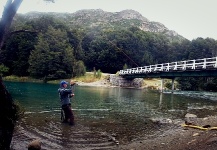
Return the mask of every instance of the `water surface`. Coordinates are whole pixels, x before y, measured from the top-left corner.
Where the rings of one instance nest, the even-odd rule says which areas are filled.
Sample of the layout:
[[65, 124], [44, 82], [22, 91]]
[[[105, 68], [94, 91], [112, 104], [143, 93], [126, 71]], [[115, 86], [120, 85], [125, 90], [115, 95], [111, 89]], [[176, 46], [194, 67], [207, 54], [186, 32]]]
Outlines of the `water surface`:
[[[59, 149], [117, 149], [118, 142], [121, 144], [135, 140], [143, 136], [151, 135], [152, 136], [161, 132], [162, 127], [150, 120], [157, 120], [169, 119], [173, 120], [178, 119], [183, 119], [185, 114], [188, 112], [197, 114], [200, 118], [209, 115], [216, 115], [217, 103], [215, 97], [215, 93], [204, 94], [203, 92], [179, 92], [175, 94], [165, 93], [163, 94], [156, 91], [118, 88], [88, 87], [82, 86], [75, 86], [74, 92], [75, 96], [72, 100], [72, 106], [76, 121], [76, 125], [72, 127], [66, 124], [62, 124], [60, 120], [60, 104], [57, 90], [60, 85], [53, 84], [9, 82], [5, 82], [7, 88], [12, 95], [14, 99], [18, 101], [25, 109], [25, 117], [22, 119], [17, 127], [12, 144], [14, 149], [18, 150], [25, 149], [30, 141], [37, 138], [41, 140], [43, 148], [48, 150]], [[211, 100], [207, 99], [212, 96]], [[199, 96], [192, 96], [193, 95], [201, 95]]]

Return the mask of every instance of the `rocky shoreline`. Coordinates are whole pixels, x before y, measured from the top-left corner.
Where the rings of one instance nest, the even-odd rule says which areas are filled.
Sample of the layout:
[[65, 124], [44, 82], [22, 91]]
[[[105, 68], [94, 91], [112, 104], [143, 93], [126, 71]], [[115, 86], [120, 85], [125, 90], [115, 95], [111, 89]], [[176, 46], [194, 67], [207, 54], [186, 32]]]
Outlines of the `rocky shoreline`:
[[[118, 86], [112, 85], [109, 81], [108, 79], [103, 79], [93, 82], [89, 82], [75, 81], [77, 85], [82, 86], [88, 86], [103, 87], [120, 87]], [[161, 80], [159, 79], [145, 79], [147, 80], [143, 80], [143, 84], [140, 88], [139, 86], [139, 89], [150, 88], [148, 89], [153, 89], [157, 90], [160, 89], [161, 84]], [[134, 87], [127, 87], [130, 88], [136, 88]]]
[[169, 129], [165, 130], [163, 129], [162, 128], [163, 132], [157, 136], [153, 137], [144, 137], [143, 139], [132, 142], [125, 145], [122, 145], [120, 149], [123, 150], [145, 150], [143, 149], [152, 150], [216, 150], [217, 142], [217, 129], [213, 129], [210, 127], [217, 127], [217, 116], [208, 116], [210, 117], [200, 118], [195, 117], [194, 120], [195, 126], [202, 127], [202, 125], [210, 125], [206, 127], [208, 128], [202, 129], [190, 127], [184, 127], [181, 125], [186, 124], [183, 121], [179, 122], [175, 122], [173, 121], [169, 122], [168, 127], [169, 125]]
[[[217, 116], [210, 116], [203, 118], [199, 118], [193, 114], [186, 114], [187, 118], [186, 116], [184, 120], [169, 120], [171, 119], [163, 120], [152, 120], [160, 126], [159, 130], [153, 135], [138, 136], [137, 138], [129, 142], [124, 142], [126, 143], [120, 142], [116, 139], [115, 135], [111, 135], [108, 140], [113, 141], [117, 146], [114, 150], [145, 150], [216, 150], [217, 142], [217, 128], [213, 128], [217, 126]], [[28, 145], [39, 147], [39, 146], [43, 148], [43, 144], [41, 145], [40, 141], [34, 140]], [[199, 126], [197, 127], [201, 127], [204, 125], [210, 125], [201, 129], [189, 126], [186, 127], [182, 126], [184, 124], [194, 124]]]

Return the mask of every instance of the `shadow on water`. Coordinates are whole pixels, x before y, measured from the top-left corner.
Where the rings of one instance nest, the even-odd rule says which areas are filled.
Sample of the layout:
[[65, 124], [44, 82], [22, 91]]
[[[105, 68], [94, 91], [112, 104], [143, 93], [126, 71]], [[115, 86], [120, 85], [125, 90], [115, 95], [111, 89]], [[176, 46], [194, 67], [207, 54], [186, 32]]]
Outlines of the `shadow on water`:
[[76, 149], [80, 150], [85, 149], [117, 149], [117, 146], [123, 144], [142, 138], [147, 138], [156, 136], [171, 128], [172, 124], [168, 124], [167, 119], [173, 120], [182, 119], [187, 112], [194, 113], [199, 116], [216, 115], [217, 102], [210, 100], [205, 100], [201, 98], [184, 96], [186, 94], [181, 94], [159, 93], [155, 91], [130, 89], [112, 88], [84, 87], [77, 86], [75, 90], [75, 96], [72, 101], [72, 106], [76, 121], [76, 125], [72, 127], [67, 124], [62, 124], [60, 121], [60, 107], [57, 90], [59, 85], [50, 84], [28, 83], [21, 83], [7, 82], [6, 85], [13, 97], [21, 103], [26, 109], [25, 117], [20, 121], [16, 129], [12, 143], [12, 147], [17, 150], [21, 150], [26, 149], [28, 143], [34, 139], [41, 139], [43, 149], [51, 150], [58, 149]]

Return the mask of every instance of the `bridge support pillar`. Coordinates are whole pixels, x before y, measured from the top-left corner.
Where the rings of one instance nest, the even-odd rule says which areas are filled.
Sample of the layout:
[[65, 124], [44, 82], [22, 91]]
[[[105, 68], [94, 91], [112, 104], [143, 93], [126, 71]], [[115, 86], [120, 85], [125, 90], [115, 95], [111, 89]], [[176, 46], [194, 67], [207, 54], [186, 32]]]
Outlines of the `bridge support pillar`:
[[174, 84], [175, 78], [172, 78], [172, 89], [171, 93], [175, 92], [174, 91]]
[[160, 92], [163, 93], [164, 85], [164, 79], [162, 77], [161, 82], [161, 87]]

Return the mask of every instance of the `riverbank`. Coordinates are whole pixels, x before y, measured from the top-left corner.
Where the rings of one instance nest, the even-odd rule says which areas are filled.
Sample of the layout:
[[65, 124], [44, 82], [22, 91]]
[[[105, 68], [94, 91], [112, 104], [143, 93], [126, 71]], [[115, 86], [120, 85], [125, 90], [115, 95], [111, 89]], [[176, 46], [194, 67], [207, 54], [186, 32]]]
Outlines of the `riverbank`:
[[[100, 78], [98, 78], [94, 77], [94, 73], [92, 72], [87, 72], [85, 76], [73, 78], [71, 79], [67, 79], [51, 80], [46, 82], [48, 83], [55, 84], [59, 84], [61, 80], [65, 80], [69, 82], [71, 81], [69, 80], [74, 80], [78, 86], [83, 86], [108, 87], [115, 87], [117, 86], [113, 86], [109, 81], [109, 77], [111, 74], [106, 73], [102, 73]], [[161, 88], [161, 80], [159, 79], [144, 79], [144, 81], [142, 85], [142, 87], [140, 87], [140, 89], [149, 88], [147, 89], [158, 90]], [[28, 77], [19, 77], [15, 76], [11, 75], [13, 76], [8, 76], [3, 78], [4, 81], [21, 82], [33, 82], [42, 83], [45, 81], [38, 79], [36, 79]]]
[[[115, 87], [117, 86], [113, 86], [109, 81], [109, 75], [111, 74], [105, 74], [103, 73], [101, 78], [99, 79], [94, 80], [96, 81], [88, 82], [83, 81], [80, 79], [71, 79], [75, 81], [77, 85], [82, 86], [87, 86], [104, 87]], [[157, 79], [144, 79], [144, 80], [142, 85], [143, 86], [138, 89], [143, 89], [147, 88], [145, 89], [159, 90], [161, 87], [161, 80], [156, 78]]]
[[[209, 130], [209, 127], [205, 130], [187, 127], [183, 127], [180, 125], [184, 123], [179, 123], [177, 124], [171, 123], [169, 129], [166, 130], [156, 136], [152, 137], [146, 137], [140, 140], [134, 141], [125, 145], [121, 146], [120, 150], [145, 150], [196, 150], [216, 150], [217, 142], [217, 130]], [[215, 116], [211, 116], [203, 118], [196, 118], [203, 121], [200, 121], [205, 125], [217, 126], [217, 117]]]

